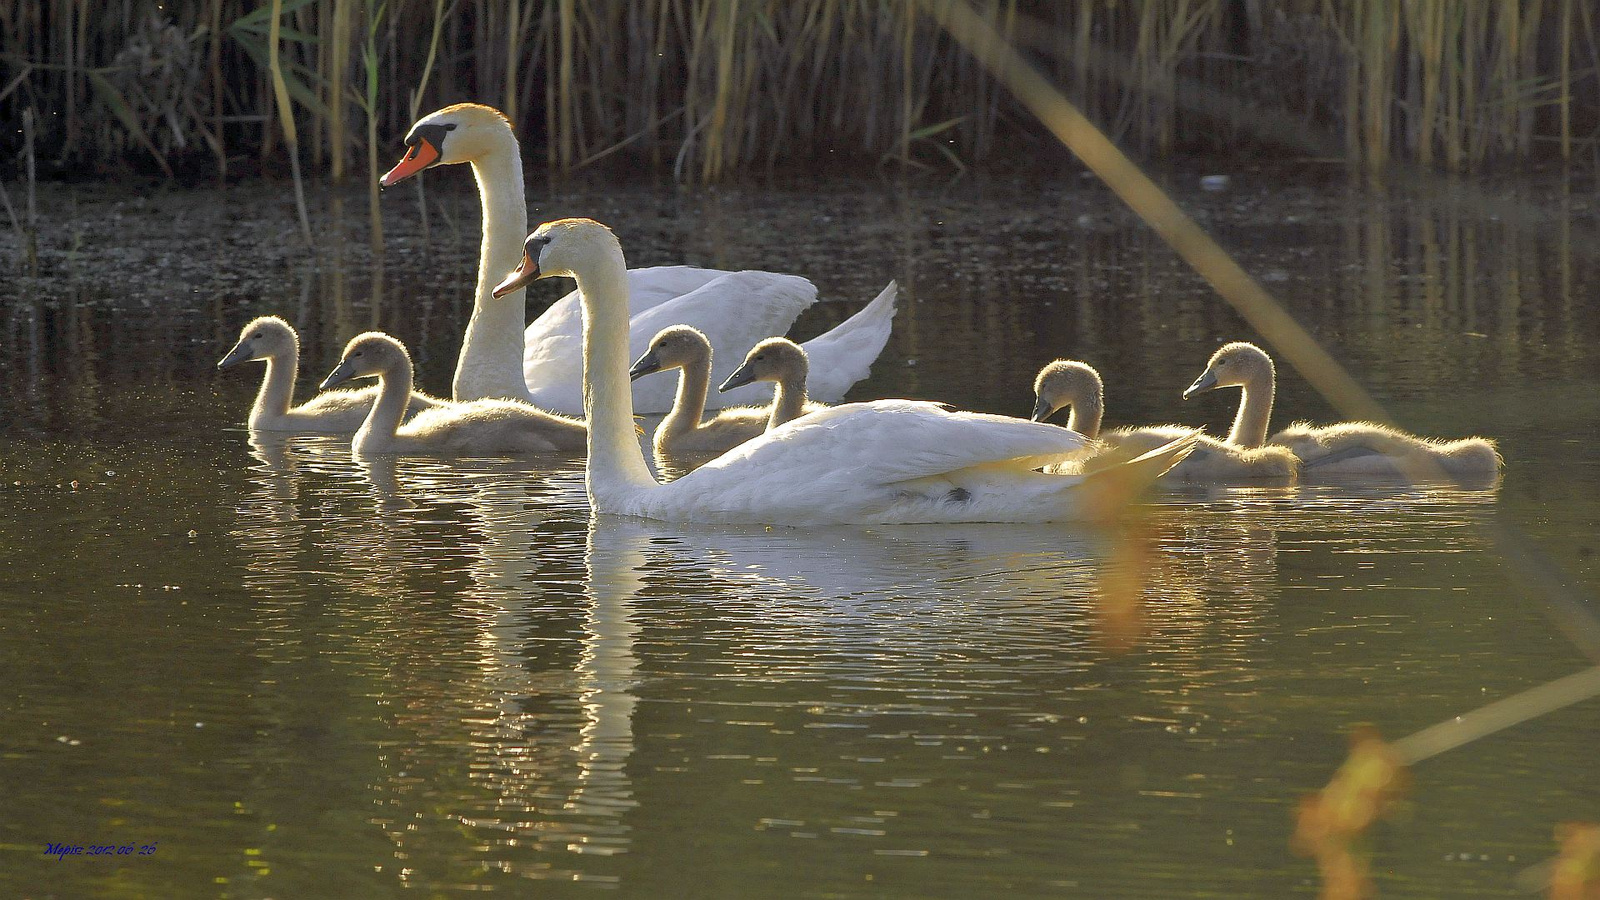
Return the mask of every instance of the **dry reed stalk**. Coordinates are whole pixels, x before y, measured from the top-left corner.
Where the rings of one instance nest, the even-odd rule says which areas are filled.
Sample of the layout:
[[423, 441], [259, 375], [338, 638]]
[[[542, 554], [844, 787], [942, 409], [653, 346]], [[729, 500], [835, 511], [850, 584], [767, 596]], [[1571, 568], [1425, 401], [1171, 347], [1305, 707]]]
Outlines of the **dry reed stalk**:
[[557, 147], [558, 153], [554, 161], [555, 166], [562, 171], [569, 170], [574, 157], [576, 123], [574, 117], [573, 90], [576, 16], [574, 0], [557, 0], [557, 27], [560, 52], [556, 82], [558, 90], [556, 104], [559, 117], [551, 126], [559, 132]]
[[[413, 122], [417, 119], [422, 99], [427, 89], [437, 56], [440, 38], [445, 18], [445, 0], [435, 0], [429, 44], [420, 79], [410, 94], [407, 116], [408, 121]], [[423, 239], [422, 244], [425, 255], [431, 249], [431, 232], [426, 194], [424, 183], [426, 172], [418, 172], [412, 180], [416, 186], [415, 190]]]
[[25, 246], [25, 255], [27, 270], [30, 274], [38, 274], [38, 241], [36, 153], [35, 137], [36, 131], [36, 113], [31, 107], [23, 112], [23, 125], [25, 149], [25, 168], [27, 181], [26, 204], [27, 238]]
[[334, 183], [342, 182], [345, 174], [347, 141], [346, 132], [346, 78], [349, 66], [352, 21], [352, 0], [332, 0], [331, 43], [326, 54], [321, 55], [327, 62], [327, 86], [325, 103], [328, 110], [328, 150], [330, 165], [330, 175]]
[[280, 62], [279, 42], [283, 0], [271, 0], [271, 19], [268, 36], [269, 72], [272, 79], [274, 96], [291, 164], [297, 210], [303, 236], [309, 248], [315, 248], [309, 223], [299, 162], [298, 139], [287, 87]]
[[[379, 63], [377, 45], [377, 33], [385, 13], [386, 2], [382, 0], [368, 0], [366, 7], [367, 24], [365, 41], [362, 48], [362, 67], [365, 74], [364, 95], [359, 102], [366, 116], [367, 132], [366, 144], [368, 167], [367, 189], [369, 204], [369, 242], [373, 259], [380, 270], [378, 277], [381, 285], [381, 268], [384, 250], [384, 234], [379, 197], [379, 169], [377, 131], [379, 84]], [[374, 297], [374, 316], [378, 299]]]
[[215, 136], [215, 151], [217, 159], [217, 174], [219, 187], [226, 184], [227, 170], [227, 150], [223, 122], [223, 82], [221, 64], [222, 45], [224, 37], [221, 26], [222, 0], [209, 0], [209, 69], [212, 99], [212, 129]]

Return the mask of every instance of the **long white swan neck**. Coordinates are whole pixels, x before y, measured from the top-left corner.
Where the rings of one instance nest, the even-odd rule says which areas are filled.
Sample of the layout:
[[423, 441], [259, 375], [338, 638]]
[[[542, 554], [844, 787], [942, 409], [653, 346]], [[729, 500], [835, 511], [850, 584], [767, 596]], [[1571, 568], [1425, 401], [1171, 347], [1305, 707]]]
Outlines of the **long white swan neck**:
[[803, 368], [796, 377], [791, 375], [778, 379], [775, 383], [774, 394], [767, 427], [769, 430], [801, 416], [808, 398], [806, 387], [806, 372]]
[[690, 433], [700, 424], [703, 417], [709, 388], [711, 360], [707, 357], [694, 359], [680, 369], [676, 398], [671, 411], [662, 421], [659, 428], [664, 435], [681, 436]]
[[620, 247], [614, 247], [575, 274], [584, 311], [584, 409], [588, 424], [586, 480], [591, 503], [596, 512], [619, 512], [628, 494], [656, 486], [636, 437], [629, 366], [629, 290], [624, 258]]
[[356, 450], [376, 449], [393, 440], [404, 415], [413, 387], [413, 374], [411, 361], [405, 357], [383, 370], [379, 376], [378, 396], [354, 440]]
[[1240, 404], [1228, 439], [1229, 443], [1249, 449], [1262, 447], [1265, 443], [1275, 392], [1275, 376], [1269, 371], [1263, 374], [1254, 376], [1242, 386]]
[[295, 345], [288, 353], [266, 357], [266, 370], [250, 415], [250, 423], [253, 427], [268, 419], [285, 416], [290, 409], [294, 382], [297, 376], [298, 349]]
[[1092, 439], [1098, 438], [1103, 422], [1103, 396], [1080, 396], [1073, 400], [1066, 428]]
[[477, 184], [482, 207], [483, 227], [479, 269], [472, 316], [469, 321], [452, 385], [455, 400], [490, 398], [524, 399], [528, 396], [523, 367], [526, 291], [518, 290], [499, 298], [492, 297], [492, 288], [521, 262], [523, 241], [528, 231], [521, 156], [515, 138], [508, 133], [503, 146], [472, 161], [471, 165]]

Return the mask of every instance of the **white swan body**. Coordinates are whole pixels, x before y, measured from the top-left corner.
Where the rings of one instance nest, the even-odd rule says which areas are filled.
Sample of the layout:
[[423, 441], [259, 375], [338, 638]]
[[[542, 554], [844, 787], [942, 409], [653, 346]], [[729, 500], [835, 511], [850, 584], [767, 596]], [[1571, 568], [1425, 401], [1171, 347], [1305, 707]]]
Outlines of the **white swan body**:
[[[299, 350], [298, 335], [287, 322], [275, 315], [255, 319], [244, 327], [236, 344], [218, 363], [218, 369], [227, 368], [246, 361], [265, 361], [266, 371], [247, 420], [250, 430], [342, 434], [353, 433], [360, 427], [373, 405], [378, 393], [376, 388], [327, 391], [296, 407], [290, 407], [298, 366]], [[421, 411], [446, 405], [446, 401], [413, 390], [404, 411], [407, 418]]]
[[[456, 400], [496, 397], [526, 400], [546, 409], [569, 414], [581, 414], [581, 327], [577, 294], [567, 294], [527, 327], [524, 291], [496, 298], [491, 295], [493, 280], [516, 266], [528, 225], [520, 152], [512, 127], [497, 110], [477, 104], [457, 104], [432, 113], [415, 123], [407, 137], [408, 153], [381, 181], [387, 187], [433, 165], [471, 163], [485, 214], [474, 310], [459, 357], [453, 388]], [[631, 315], [639, 318], [632, 331], [631, 345], [639, 353], [658, 330], [672, 324], [691, 324], [706, 333], [718, 354], [730, 362], [760, 339], [787, 331], [800, 312], [816, 301], [815, 287], [802, 277], [763, 272], [731, 272], [682, 266], [665, 266], [629, 271]], [[813, 385], [812, 393], [834, 402], [866, 374], [889, 338], [897, 290], [893, 283], [866, 308], [806, 345], [819, 371], [829, 373], [826, 381]], [[673, 400], [672, 385], [654, 379], [637, 387], [635, 409], [647, 413], [667, 412]], [[763, 384], [733, 394], [709, 398], [708, 407], [766, 403], [772, 391]], [[732, 368], [712, 375], [725, 377]]]
[[[742, 367], [729, 376], [723, 387], [760, 380], [775, 380], [778, 384], [771, 409], [756, 407], [725, 407], [709, 420], [703, 421], [715, 351], [704, 334], [688, 325], [676, 325], [659, 332], [629, 372], [634, 382], [648, 374], [679, 369], [676, 398], [670, 413], [659, 423], [652, 439], [657, 468], [676, 477], [768, 430], [775, 423], [781, 424], [806, 411], [803, 369], [798, 374], [798, 384], [791, 368], [780, 373], [767, 367], [767, 354], [753, 350]], [[772, 352], [773, 362], [777, 363], [778, 352]], [[812, 403], [813, 409], [824, 407]]]
[[374, 376], [379, 378], [378, 397], [352, 441], [352, 451], [358, 455], [389, 454], [455, 456], [496, 456], [509, 454], [563, 452], [583, 449], [587, 431], [581, 422], [545, 413], [523, 402], [488, 399], [453, 403], [422, 412], [402, 426], [401, 411], [413, 377], [412, 362], [402, 343], [387, 335], [369, 331], [350, 340], [340, 362], [323, 383], [325, 389], [355, 378]]
[[[1105, 392], [1100, 374], [1086, 363], [1074, 360], [1057, 360], [1042, 368], [1035, 382], [1036, 404], [1032, 420], [1042, 422], [1061, 408], [1069, 408], [1067, 428], [1103, 442], [1112, 451], [1065, 464], [1087, 472], [1116, 460], [1148, 452], [1193, 430], [1182, 426], [1124, 427], [1101, 432]], [[1300, 461], [1284, 447], [1247, 448], [1201, 435], [1193, 452], [1164, 475], [1164, 479], [1202, 483], [1255, 482], [1290, 484], [1296, 482]]]
[[1212, 356], [1206, 369], [1185, 392], [1184, 397], [1221, 387], [1240, 386], [1243, 395], [1228, 442], [1244, 447], [1283, 446], [1299, 457], [1302, 477], [1362, 477], [1403, 478], [1414, 481], [1451, 477], [1496, 477], [1503, 462], [1493, 441], [1478, 437], [1446, 441], [1418, 437], [1384, 425], [1367, 422], [1346, 422], [1323, 427], [1300, 422], [1268, 438], [1267, 431], [1275, 389], [1275, 369], [1269, 356], [1258, 347], [1245, 341], [1226, 344]]
[[585, 394], [589, 427], [586, 485], [594, 512], [676, 521], [798, 525], [1080, 520], [1112, 515], [1129, 497], [1190, 451], [1192, 436], [1128, 463], [1086, 476], [1046, 475], [1035, 470], [1083, 449], [1089, 440], [1068, 430], [1006, 417], [952, 411], [933, 403], [899, 400], [847, 404], [804, 416], [752, 439], [674, 482], [659, 485], [648, 471], [634, 434], [628, 371], [627, 283], [623, 253], [611, 231], [593, 220], [569, 219], [544, 224], [527, 239], [522, 263], [495, 291], [513, 291], [542, 276], [565, 275], [576, 278], [584, 310]]

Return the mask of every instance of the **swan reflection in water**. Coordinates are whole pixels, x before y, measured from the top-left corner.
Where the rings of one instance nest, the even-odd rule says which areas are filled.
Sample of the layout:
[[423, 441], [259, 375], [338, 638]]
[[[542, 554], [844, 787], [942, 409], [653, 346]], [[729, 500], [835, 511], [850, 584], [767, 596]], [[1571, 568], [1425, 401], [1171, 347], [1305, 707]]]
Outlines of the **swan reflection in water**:
[[[1246, 664], [1274, 612], [1281, 549], [1312, 542], [1350, 548], [1400, 546], [1419, 524], [1455, 530], [1491, 508], [1492, 494], [1442, 489], [1380, 491], [1230, 489], [1163, 496], [1123, 531], [1090, 531], [1061, 526], [984, 525], [789, 529], [681, 526], [588, 514], [577, 462], [368, 458], [354, 462], [344, 448], [318, 440], [260, 442], [237, 534], [252, 556], [251, 585], [269, 597], [302, 596], [321, 577], [358, 597], [329, 597], [334, 634], [318, 636], [373, 678], [385, 732], [365, 786], [384, 811], [378, 823], [400, 854], [423, 856], [441, 840], [470, 842], [479, 863], [506, 876], [614, 879], [603, 858], [638, 850], [641, 811], [638, 784], [680, 736], [708, 728], [684, 719], [679, 700], [726, 700], [731, 712], [753, 701], [793, 703], [772, 684], [813, 683], [828, 707], [918, 714], [1040, 677], [1064, 691], [1063, 673], [1095, 667], [1107, 648], [1145, 647], [1149, 665], [1191, 686], [1218, 680], [1218, 653]], [[636, 731], [641, 702], [652, 703], [652, 730]], [[418, 833], [411, 830], [416, 812], [435, 822]]]

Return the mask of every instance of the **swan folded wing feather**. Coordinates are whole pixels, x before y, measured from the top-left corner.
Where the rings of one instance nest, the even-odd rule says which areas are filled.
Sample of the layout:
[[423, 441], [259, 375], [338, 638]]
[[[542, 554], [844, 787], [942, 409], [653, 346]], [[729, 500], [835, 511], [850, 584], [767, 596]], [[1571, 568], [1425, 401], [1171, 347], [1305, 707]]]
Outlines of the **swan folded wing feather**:
[[845, 477], [856, 484], [886, 485], [938, 476], [976, 466], [995, 465], [1025, 471], [1060, 460], [1083, 449], [1091, 441], [1076, 432], [1008, 417], [982, 413], [952, 412], [927, 401], [884, 400], [846, 404], [810, 413], [735, 448], [681, 481], [709, 483], [727, 476], [762, 478], [772, 472], [797, 485]]
[[898, 283], [892, 280], [867, 306], [832, 329], [802, 344], [810, 363], [807, 392], [821, 402], [834, 403], [842, 399], [852, 386], [869, 375], [873, 364], [884, 348], [891, 333], [898, 295]]

